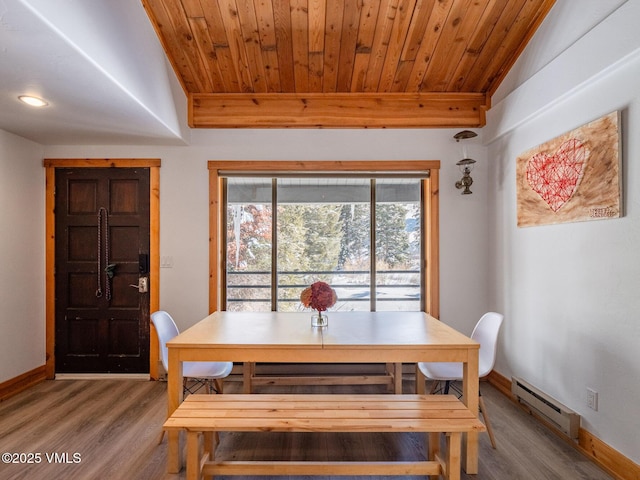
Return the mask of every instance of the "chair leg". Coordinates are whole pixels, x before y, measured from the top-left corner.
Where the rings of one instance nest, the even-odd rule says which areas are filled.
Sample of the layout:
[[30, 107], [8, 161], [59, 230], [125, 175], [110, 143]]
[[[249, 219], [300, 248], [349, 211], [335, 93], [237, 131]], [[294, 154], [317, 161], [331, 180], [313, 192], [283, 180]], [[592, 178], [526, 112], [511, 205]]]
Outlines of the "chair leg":
[[479, 409], [483, 416], [485, 425], [487, 429], [487, 432], [489, 436], [491, 444], [493, 449], [496, 449], [496, 445], [491, 425], [482, 396], [480, 394], [479, 399]]
[[[214, 393], [221, 394], [223, 393], [223, 379], [213, 379], [212, 384], [213, 384], [211, 388], [210, 393]], [[220, 442], [219, 434], [216, 430], [213, 434], [213, 445], [211, 450], [212, 456], [215, 449]]]
[[183, 395], [185, 396], [190, 393], [191, 393], [191, 391], [188, 386], [187, 378], [185, 376], [183, 379]]
[[451, 382], [448, 380], [446, 382], [445, 380], [445, 385], [443, 393], [446, 395], [450, 394], [449, 393], [450, 386]]
[[432, 383], [430, 391], [430, 394], [435, 394], [440, 384], [440, 381], [438, 380], [433, 380]]
[[158, 442], [158, 446], [159, 445], [162, 443], [165, 433], [164, 429], [162, 429], [160, 435]]
[[214, 379], [213, 381], [215, 390], [216, 390], [218, 394], [222, 394], [223, 392], [223, 380], [221, 379]]

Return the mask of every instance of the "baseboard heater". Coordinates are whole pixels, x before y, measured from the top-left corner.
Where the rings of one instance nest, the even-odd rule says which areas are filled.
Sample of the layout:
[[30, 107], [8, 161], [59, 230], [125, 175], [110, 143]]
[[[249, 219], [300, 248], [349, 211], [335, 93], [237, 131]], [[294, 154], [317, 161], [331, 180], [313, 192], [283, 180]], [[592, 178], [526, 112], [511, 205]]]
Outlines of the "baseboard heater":
[[528, 383], [517, 377], [512, 377], [512, 392], [520, 402], [525, 404], [531, 408], [534, 412], [542, 417], [571, 438], [574, 439], [578, 438], [580, 422], [580, 416], [554, 399]]

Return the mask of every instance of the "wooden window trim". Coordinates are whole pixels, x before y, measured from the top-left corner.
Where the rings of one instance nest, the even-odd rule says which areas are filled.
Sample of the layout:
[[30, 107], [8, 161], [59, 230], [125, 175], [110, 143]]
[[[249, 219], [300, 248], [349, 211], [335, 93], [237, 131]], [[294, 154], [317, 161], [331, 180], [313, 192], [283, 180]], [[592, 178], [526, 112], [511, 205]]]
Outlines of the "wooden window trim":
[[[46, 328], [46, 377], [52, 380], [55, 376], [55, 223], [55, 168], [149, 168], [150, 174], [150, 312], [159, 309], [159, 171], [161, 164], [160, 159], [142, 159], [120, 158], [118, 159], [44, 159], [43, 165], [45, 169], [46, 185], [45, 201], [46, 263], [46, 282], [45, 286], [46, 300], [45, 308]], [[156, 331], [151, 324], [150, 345], [150, 378], [158, 378], [159, 373], [158, 368], [159, 351]]]
[[281, 172], [301, 172], [305, 173], [320, 172], [326, 173], [333, 172], [341, 173], [390, 172], [395, 173], [429, 171], [429, 177], [422, 180], [424, 195], [422, 208], [424, 213], [423, 218], [423, 232], [430, 232], [424, 236], [422, 258], [424, 258], [422, 292], [425, 312], [439, 319], [439, 176], [440, 160], [399, 161], [235, 161], [208, 161], [209, 178], [209, 312], [212, 313], [220, 309], [221, 285], [224, 252], [221, 251], [224, 244], [221, 240], [221, 236], [225, 229], [221, 223], [225, 217], [221, 210], [224, 206], [222, 195], [223, 190], [221, 173], [227, 171], [262, 174]]

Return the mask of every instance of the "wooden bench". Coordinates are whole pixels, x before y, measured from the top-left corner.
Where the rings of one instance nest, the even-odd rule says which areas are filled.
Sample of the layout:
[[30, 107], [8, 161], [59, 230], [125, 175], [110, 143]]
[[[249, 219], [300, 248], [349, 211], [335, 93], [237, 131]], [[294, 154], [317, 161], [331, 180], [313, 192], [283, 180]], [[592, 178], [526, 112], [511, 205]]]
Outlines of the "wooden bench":
[[[303, 366], [303, 373], [280, 373], [272, 372], [266, 373], [262, 372], [258, 373], [258, 365], [254, 362], [245, 362], [242, 367], [243, 375], [243, 393], [254, 393], [253, 388], [255, 386], [327, 385], [386, 385], [389, 392], [402, 393], [402, 363], [390, 363], [384, 364], [384, 372], [352, 373], [345, 371], [335, 374], [328, 374], [322, 371], [323, 365], [318, 364], [314, 365], [305, 364], [289, 365], [284, 366], [284, 370], [289, 369], [294, 370], [298, 367]], [[319, 368], [320, 372], [316, 374], [308, 374], [314, 367]], [[265, 367], [278, 370], [281, 365], [275, 366], [271, 364]], [[344, 363], [338, 366], [345, 367]]]
[[[484, 426], [472, 412], [453, 395], [408, 395], [364, 394], [360, 395], [288, 394], [224, 394], [220, 395], [189, 395], [165, 422], [164, 429], [187, 430], [186, 479], [193, 480], [212, 475], [440, 475], [446, 479], [459, 480], [461, 465], [461, 436], [463, 432], [484, 431]], [[407, 462], [283, 461], [215, 461], [213, 433], [230, 431], [284, 432], [429, 432], [428, 460]], [[440, 453], [440, 433], [446, 435], [446, 450]], [[200, 447], [200, 436], [204, 436], [204, 453]]]

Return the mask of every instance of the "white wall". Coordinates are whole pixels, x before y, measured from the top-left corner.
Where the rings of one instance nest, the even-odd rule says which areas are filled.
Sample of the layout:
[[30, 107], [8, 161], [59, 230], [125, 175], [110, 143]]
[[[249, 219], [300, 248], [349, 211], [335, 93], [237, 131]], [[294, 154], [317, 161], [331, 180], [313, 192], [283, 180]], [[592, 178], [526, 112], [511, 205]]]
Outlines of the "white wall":
[[[506, 317], [501, 339], [496, 370], [505, 376], [518, 375], [581, 414], [583, 427], [632, 460], [639, 463], [638, 433], [640, 429], [640, 318], [640, 251], [640, 137], [640, 32], [635, 24], [640, 15], [640, 0], [627, 1], [557, 57], [509, 92], [503, 92], [504, 99], [489, 112], [485, 138], [488, 142], [493, 196], [490, 209], [492, 284], [491, 296]], [[538, 227], [516, 228], [515, 158], [524, 151], [615, 110], [622, 111], [624, 218]], [[585, 16], [589, 17], [589, 6], [601, 2], [565, 1], [556, 5], [545, 22], [558, 20], [554, 13], [565, 12], [568, 4], [586, 10]], [[586, 390], [589, 386], [599, 392], [598, 412], [586, 407]], [[521, 62], [525, 62], [536, 50], [525, 50]]]
[[44, 170], [42, 166], [43, 148], [37, 144], [0, 130], [0, 316], [0, 383], [45, 364], [44, 283]]
[[[484, 220], [487, 214], [487, 175], [486, 148], [481, 145], [480, 137], [468, 141], [468, 153], [478, 161], [474, 173], [473, 195], [462, 196], [453, 185], [461, 174], [455, 164], [461, 157], [461, 148], [452, 137], [459, 130], [332, 130], [328, 129], [258, 130], [233, 129], [229, 130], [197, 130], [192, 132], [192, 144], [187, 147], [119, 147], [53, 146], [45, 148], [45, 156], [50, 158], [79, 157], [157, 157], [162, 159], [160, 187], [160, 255], [173, 257], [173, 268], [161, 268], [161, 307], [173, 313], [180, 328], [184, 329], [208, 313], [208, 160], [269, 160], [273, 159], [354, 160], [398, 160], [435, 159], [441, 162], [441, 318], [468, 334], [489, 303], [486, 278], [488, 226]], [[466, 300], [460, 302], [460, 295], [464, 295]]]

